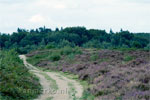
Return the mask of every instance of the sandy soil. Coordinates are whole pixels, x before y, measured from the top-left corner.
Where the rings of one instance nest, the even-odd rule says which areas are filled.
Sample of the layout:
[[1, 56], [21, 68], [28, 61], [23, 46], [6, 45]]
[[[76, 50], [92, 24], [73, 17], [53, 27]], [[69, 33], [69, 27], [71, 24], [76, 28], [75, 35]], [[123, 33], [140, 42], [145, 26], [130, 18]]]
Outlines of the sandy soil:
[[[34, 74], [38, 77], [39, 77], [40, 81], [41, 86], [42, 84], [43, 89], [43, 93], [36, 99], [34, 100], [73, 100], [73, 97], [70, 97], [70, 96], [71, 93], [69, 93], [70, 91], [69, 92], [70, 88], [69, 90], [70, 86], [69, 88], [68, 83], [72, 83], [74, 87], [76, 92], [75, 96], [78, 98], [82, 97], [83, 89], [83, 88], [80, 84], [80, 83], [74, 80], [72, 80], [66, 77], [61, 75], [61, 74], [54, 72], [45, 72], [33, 66], [26, 61], [26, 57], [27, 56], [23, 55], [18, 56], [23, 60], [25, 66]], [[51, 86], [50, 88], [50, 84], [49, 80], [46, 79], [41, 73], [47, 74], [47, 75], [55, 80], [58, 87], [58, 90], [53, 91]]]

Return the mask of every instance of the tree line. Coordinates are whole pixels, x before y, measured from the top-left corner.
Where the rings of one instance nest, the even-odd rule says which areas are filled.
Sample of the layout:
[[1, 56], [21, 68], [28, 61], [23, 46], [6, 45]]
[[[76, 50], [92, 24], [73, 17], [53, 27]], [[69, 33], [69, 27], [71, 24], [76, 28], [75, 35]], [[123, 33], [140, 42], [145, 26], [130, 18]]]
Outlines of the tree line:
[[49, 48], [60, 48], [65, 46], [69, 46], [73, 47], [77, 46], [85, 48], [101, 48], [105, 49], [116, 48], [135, 48], [139, 49], [140, 48], [149, 50], [150, 46], [150, 33], [134, 33], [127, 31], [125, 31], [121, 29], [120, 32], [113, 32], [111, 29], [109, 33], [108, 34], [105, 30], [93, 29], [87, 29], [84, 27], [74, 27], [60, 28], [62, 29], [57, 28], [54, 30], [47, 28], [45, 26], [37, 29], [33, 29], [29, 30], [23, 29], [18, 28], [17, 32], [15, 32], [11, 34], [4, 34], [0, 33], [0, 48], [3, 49], [10, 49], [14, 48], [20, 53], [26, 53], [34, 49], [46, 47]]

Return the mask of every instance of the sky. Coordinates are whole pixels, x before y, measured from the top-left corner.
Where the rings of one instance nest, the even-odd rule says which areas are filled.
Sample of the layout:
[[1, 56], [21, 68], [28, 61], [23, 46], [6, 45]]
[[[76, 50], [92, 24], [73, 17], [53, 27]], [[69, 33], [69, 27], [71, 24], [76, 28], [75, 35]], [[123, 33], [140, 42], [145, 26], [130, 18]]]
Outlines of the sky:
[[46, 26], [48, 28], [52, 28], [52, 29], [63, 27], [84, 26], [88, 29], [104, 29], [109, 32], [110, 28], [111, 29], [115, 32], [120, 30], [121, 28], [125, 30], [128, 30], [132, 32], [150, 32], [150, 0], [0, 0], [0, 32], [3, 33], [11, 33], [16, 31], [18, 27], [28, 29], [34, 29], [42, 26]]

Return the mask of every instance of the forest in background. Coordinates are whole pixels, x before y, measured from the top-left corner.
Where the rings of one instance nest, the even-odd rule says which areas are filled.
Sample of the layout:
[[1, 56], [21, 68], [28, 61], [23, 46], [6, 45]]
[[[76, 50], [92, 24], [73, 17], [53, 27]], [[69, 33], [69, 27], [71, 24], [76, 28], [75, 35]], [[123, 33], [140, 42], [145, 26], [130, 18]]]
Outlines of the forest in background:
[[149, 50], [150, 48], [150, 33], [134, 33], [127, 31], [125, 31], [121, 29], [120, 32], [113, 32], [111, 29], [109, 33], [108, 34], [105, 30], [93, 29], [87, 29], [84, 27], [74, 27], [60, 28], [62, 29], [57, 28], [54, 30], [45, 27], [45, 26], [37, 29], [33, 29], [29, 30], [23, 29], [18, 28], [17, 30], [18, 31], [11, 34], [4, 34], [0, 33], [0, 48], [5, 50], [7, 49], [11, 49], [15, 48], [19, 53], [27, 53], [32, 50], [36, 50], [38, 48], [45, 48], [45, 47], [49, 49], [50, 48], [62, 48], [66, 46], [74, 47], [77, 46], [85, 48], [95, 48], [110, 49], [127, 48], [142, 49]]

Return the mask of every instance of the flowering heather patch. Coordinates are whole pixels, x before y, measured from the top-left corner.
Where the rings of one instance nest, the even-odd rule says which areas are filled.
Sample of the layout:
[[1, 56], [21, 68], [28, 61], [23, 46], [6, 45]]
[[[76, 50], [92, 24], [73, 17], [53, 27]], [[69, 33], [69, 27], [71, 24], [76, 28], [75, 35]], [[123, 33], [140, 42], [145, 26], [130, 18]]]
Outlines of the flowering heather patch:
[[[84, 80], [88, 81], [91, 87], [88, 90], [92, 93], [97, 97], [96, 100], [125, 100], [150, 100], [150, 61], [149, 63], [150, 56], [150, 52], [141, 50], [124, 51], [108, 50], [102, 50], [82, 49], [83, 53], [75, 56], [72, 62], [67, 61], [65, 56], [63, 56], [61, 60], [57, 62], [57, 66], [56, 63], [54, 67], [54, 62], [48, 61], [39, 60], [38, 66], [48, 68], [48, 69], [57, 70], [70, 73], [77, 74], [81, 80]], [[93, 59], [91, 61], [91, 55]]]

